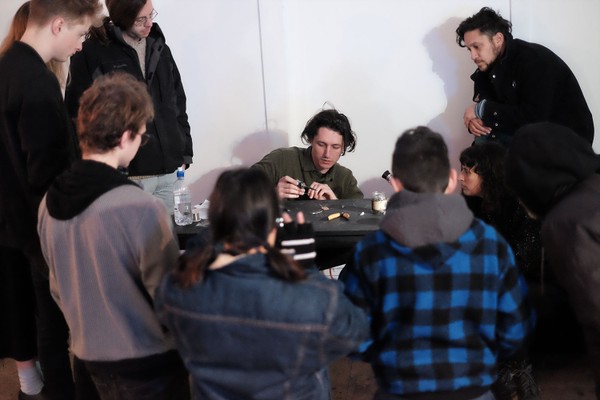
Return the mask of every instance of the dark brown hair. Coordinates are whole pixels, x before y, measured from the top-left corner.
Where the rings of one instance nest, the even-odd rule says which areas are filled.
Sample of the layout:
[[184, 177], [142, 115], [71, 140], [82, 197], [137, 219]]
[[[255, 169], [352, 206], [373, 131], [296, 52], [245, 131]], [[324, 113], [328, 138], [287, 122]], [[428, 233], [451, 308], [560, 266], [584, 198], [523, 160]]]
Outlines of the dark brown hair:
[[311, 143], [314, 138], [317, 134], [319, 129], [323, 127], [330, 129], [340, 134], [343, 139], [343, 150], [341, 154], [344, 155], [346, 151], [352, 152], [355, 148], [356, 144], [356, 135], [354, 131], [352, 131], [349, 119], [343, 114], [334, 109], [328, 109], [320, 112], [313, 116], [307, 123], [301, 135], [301, 139], [306, 143]]
[[275, 226], [275, 221], [279, 214], [279, 204], [277, 195], [265, 172], [255, 169], [241, 168], [223, 172], [219, 177], [209, 198], [210, 205], [208, 215], [211, 233], [207, 245], [195, 251], [188, 251], [181, 256], [178, 267], [175, 272], [175, 277], [184, 288], [203, 281], [207, 269], [219, 253], [224, 253], [236, 256], [247, 253], [251, 249], [263, 247], [266, 251], [269, 266], [275, 276], [287, 281], [299, 281], [305, 277], [305, 273], [301, 266], [267, 243], [267, 238]]
[[134, 24], [136, 18], [140, 11], [146, 4], [148, 0], [106, 0], [106, 5], [109, 13], [110, 19], [113, 23], [123, 31], [130, 29]]

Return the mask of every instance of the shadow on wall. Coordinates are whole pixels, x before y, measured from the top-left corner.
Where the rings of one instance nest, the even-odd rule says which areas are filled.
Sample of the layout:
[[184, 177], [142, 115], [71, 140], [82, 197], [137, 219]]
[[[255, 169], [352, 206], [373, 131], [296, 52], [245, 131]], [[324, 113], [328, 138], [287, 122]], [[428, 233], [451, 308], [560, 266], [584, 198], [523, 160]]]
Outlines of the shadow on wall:
[[432, 71], [440, 77], [444, 84], [444, 90], [447, 102], [446, 109], [430, 121], [427, 126], [443, 135], [448, 145], [450, 162], [453, 167], [457, 168], [459, 164], [459, 156], [461, 151], [472, 143], [473, 139], [466, 129], [463, 122], [463, 115], [466, 108], [472, 101], [473, 83], [469, 76], [474, 72], [476, 67], [472, 61], [466, 49], [458, 46], [456, 42], [456, 29], [463, 19], [454, 17], [447, 20], [442, 24], [429, 32], [425, 37], [423, 43], [432, 61]]
[[[246, 135], [243, 139], [238, 142], [233, 144], [229, 166], [220, 168], [212, 169], [190, 184], [193, 203], [197, 204], [201, 203], [208, 198], [212, 190], [217, 179], [222, 172], [236, 167], [251, 166], [271, 151], [278, 148], [288, 146], [288, 133], [276, 130], [270, 130], [268, 131], [259, 131]], [[196, 162], [202, 162], [201, 160]]]

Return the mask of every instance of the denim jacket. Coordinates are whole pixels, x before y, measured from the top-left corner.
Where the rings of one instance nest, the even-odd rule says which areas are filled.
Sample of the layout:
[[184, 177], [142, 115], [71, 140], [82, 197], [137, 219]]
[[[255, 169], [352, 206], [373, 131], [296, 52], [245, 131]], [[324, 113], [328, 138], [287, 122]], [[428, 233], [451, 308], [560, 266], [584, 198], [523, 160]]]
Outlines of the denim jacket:
[[263, 254], [255, 254], [238, 259], [222, 268], [207, 271], [204, 281], [186, 289], [181, 288], [171, 275], [166, 276], [157, 292], [155, 305], [162, 321], [174, 334], [179, 352], [192, 376], [194, 397], [200, 399], [308, 399], [330, 399], [327, 371], [328, 364], [354, 350], [368, 334], [368, 325], [365, 313], [344, 297], [342, 283], [328, 280], [316, 271], [309, 271], [307, 279], [299, 282], [287, 282], [273, 275]]

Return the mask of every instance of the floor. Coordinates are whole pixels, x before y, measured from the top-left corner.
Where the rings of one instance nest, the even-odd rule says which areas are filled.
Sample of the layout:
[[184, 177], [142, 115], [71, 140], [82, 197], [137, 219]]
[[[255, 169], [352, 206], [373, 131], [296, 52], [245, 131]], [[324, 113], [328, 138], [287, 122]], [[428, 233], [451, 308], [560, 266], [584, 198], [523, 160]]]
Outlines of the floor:
[[[542, 400], [595, 400], [592, 376], [585, 363], [580, 355], [568, 355], [547, 357], [540, 360], [535, 371], [542, 393]], [[370, 400], [376, 390], [376, 384], [369, 364], [344, 358], [332, 365], [330, 371], [333, 400]], [[0, 400], [17, 400], [18, 381], [14, 362], [10, 360], [0, 360]]]

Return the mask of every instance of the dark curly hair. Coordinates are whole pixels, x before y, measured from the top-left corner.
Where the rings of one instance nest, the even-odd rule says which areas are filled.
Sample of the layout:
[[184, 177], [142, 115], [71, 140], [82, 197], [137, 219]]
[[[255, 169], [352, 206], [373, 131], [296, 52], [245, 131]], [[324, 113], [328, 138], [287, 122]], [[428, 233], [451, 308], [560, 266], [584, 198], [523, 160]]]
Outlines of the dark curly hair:
[[505, 162], [507, 151], [505, 147], [496, 143], [486, 142], [469, 147], [462, 151], [460, 155], [460, 164], [471, 169], [481, 177], [481, 188], [482, 208], [489, 212], [500, 212], [506, 200], [511, 197], [505, 182]]
[[511, 22], [505, 19], [492, 9], [488, 7], [483, 7], [479, 12], [461, 22], [456, 30], [456, 38], [457, 44], [461, 47], [465, 47], [464, 42], [464, 33], [479, 29], [484, 34], [491, 37], [499, 32], [503, 34], [506, 40], [512, 37], [512, 26]]
[[345, 115], [334, 109], [330, 109], [328, 110], [323, 110], [312, 117], [307, 123], [301, 135], [301, 138], [305, 144], [311, 143], [320, 128], [324, 127], [339, 133], [343, 138], [344, 148], [341, 155], [344, 155], [346, 151], [352, 152], [355, 148], [357, 139], [354, 131], [352, 131], [349, 120]]

